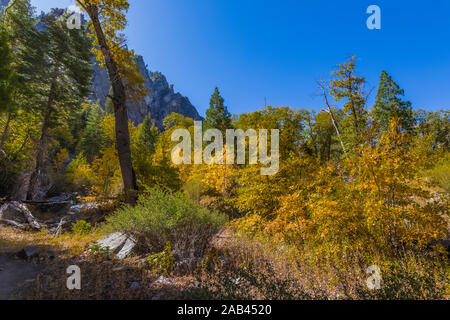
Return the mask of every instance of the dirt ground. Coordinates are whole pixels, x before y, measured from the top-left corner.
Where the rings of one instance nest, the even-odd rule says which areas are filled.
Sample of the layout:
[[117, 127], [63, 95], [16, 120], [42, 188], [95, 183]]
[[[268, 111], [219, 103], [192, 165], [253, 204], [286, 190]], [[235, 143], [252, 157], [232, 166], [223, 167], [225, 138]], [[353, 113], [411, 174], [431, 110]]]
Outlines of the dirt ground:
[[0, 251], [0, 300], [6, 300], [11, 299], [14, 292], [22, 286], [30, 282], [34, 282], [40, 270], [39, 266], [35, 265], [32, 263], [21, 260], [15, 257], [11, 254], [6, 252], [2, 253]]

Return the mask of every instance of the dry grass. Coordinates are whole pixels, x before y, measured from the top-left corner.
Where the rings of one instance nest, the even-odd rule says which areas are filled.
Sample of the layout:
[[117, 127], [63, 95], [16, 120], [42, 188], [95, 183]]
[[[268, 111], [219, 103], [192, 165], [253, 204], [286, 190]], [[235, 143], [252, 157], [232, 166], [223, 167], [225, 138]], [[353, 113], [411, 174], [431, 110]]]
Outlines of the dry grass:
[[[29, 244], [42, 246], [57, 253], [54, 260], [41, 262], [43, 269], [38, 279], [22, 289], [16, 297], [21, 299], [80, 300], [124, 299], [141, 300], [190, 299], [247, 299], [252, 300], [265, 299], [286, 300], [321, 299], [449, 299], [450, 295], [448, 279], [449, 269], [444, 266], [438, 266], [415, 255], [402, 258], [384, 269], [382, 290], [376, 292], [367, 290], [365, 266], [350, 257], [339, 265], [323, 257], [311, 263], [305, 253], [259, 241], [252, 241], [237, 235], [229, 228], [214, 238], [201, 266], [186, 276], [180, 277], [168, 274], [171, 279], [169, 283], [158, 283], [159, 276], [143, 268], [141, 258], [135, 257], [123, 260], [107, 258], [86, 253], [84, 247], [101, 236], [98, 231], [81, 238], [68, 233], [56, 238], [44, 233], [26, 233], [7, 228], [0, 230], [0, 247], [14, 253]], [[69, 265], [78, 265], [82, 270], [82, 291], [69, 291], [66, 287], [67, 276], [66, 271]], [[129, 286], [134, 282], [139, 282], [139, 288], [133, 289]]]
[[66, 233], [56, 237], [50, 234], [44, 229], [40, 232], [35, 233], [31, 232], [26, 232], [11, 228], [0, 229], [0, 250], [4, 252], [15, 252], [22, 249], [23, 247], [31, 245], [40, 246], [50, 249], [54, 249], [60, 252], [64, 252], [65, 254], [74, 255], [83, 253], [87, 245], [100, 239], [103, 235], [101, 230], [97, 229], [85, 236], [81, 237], [74, 235], [70, 233]]
[[415, 299], [419, 300], [450, 299], [449, 265], [447, 260], [433, 259], [433, 252], [408, 252], [390, 260], [374, 259], [372, 264], [379, 265], [382, 271], [382, 290], [369, 290], [366, 283], [369, 276], [366, 272], [368, 266], [362, 257], [356, 253], [341, 257], [340, 261], [322, 256], [311, 258], [315, 253], [306, 248], [302, 250], [251, 240], [234, 235], [228, 231], [228, 235], [215, 242], [203, 265], [202, 271], [198, 278], [200, 285], [198, 289], [192, 290], [189, 298], [206, 299], [259, 299], [294, 300], [313, 299], [326, 300], [397, 299]]

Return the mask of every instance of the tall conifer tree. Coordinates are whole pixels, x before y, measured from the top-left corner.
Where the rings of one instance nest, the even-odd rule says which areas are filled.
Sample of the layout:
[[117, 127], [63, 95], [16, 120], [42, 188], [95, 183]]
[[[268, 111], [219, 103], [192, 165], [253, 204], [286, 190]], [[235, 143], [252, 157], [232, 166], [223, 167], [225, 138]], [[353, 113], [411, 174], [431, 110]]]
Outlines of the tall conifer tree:
[[404, 92], [384, 69], [381, 74], [379, 87], [376, 102], [372, 111], [374, 119], [378, 121], [383, 130], [388, 130], [390, 122], [394, 118], [398, 118], [399, 122], [403, 129], [405, 129], [409, 131], [413, 129], [414, 123], [414, 119], [412, 107], [410, 101], [403, 101]]
[[76, 108], [86, 99], [90, 92], [92, 71], [91, 66], [92, 55], [91, 50], [91, 42], [86, 36], [86, 31], [83, 27], [81, 30], [67, 28], [66, 22], [68, 14], [60, 16], [56, 10], [40, 18], [45, 27], [45, 31], [39, 33], [40, 38], [46, 64], [40, 75], [40, 97], [37, 111], [40, 115], [42, 120], [41, 129], [41, 136], [38, 143], [36, 157], [35, 168], [31, 176], [27, 197], [29, 201], [37, 198], [41, 175], [45, 165], [45, 158], [51, 131], [71, 108]]
[[219, 89], [216, 87], [214, 92], [211, 97], [210, 102], [210, 106], [206, 113], [206, 118], [204, 124], [205, 130], [210, 129], [219, 129], [224, 134], [227, 129], [232, 129], [232, 117], [228, 109], [224, 104], [224, 100], [220, 93]]

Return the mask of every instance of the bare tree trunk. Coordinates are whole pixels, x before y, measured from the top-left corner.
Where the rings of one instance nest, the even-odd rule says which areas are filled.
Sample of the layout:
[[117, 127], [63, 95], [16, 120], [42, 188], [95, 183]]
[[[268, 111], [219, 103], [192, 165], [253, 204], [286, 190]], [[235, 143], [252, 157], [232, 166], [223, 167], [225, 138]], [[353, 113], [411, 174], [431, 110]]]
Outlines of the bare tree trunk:
[[45, 154], [47, 150], [48, 142], [49, 130], [51, 125], [51, 121], [52, 111], [54, 100], [54, 95], [56, 90], [57, 82], [59, 74], [56, 66], [52, 74], [52, 80], [49, 94], [46, 106], [44, 116], [38, 148], [37, 147], [36, 162], [35, 169], [31, 175], [28, 189], [27, 194], [27, 200], [36, 200], [38, 192], [40, 186], [41, 174], [44, 167], [45, 161]]
[[[48, 109], [45, 115], [42, 127], [41, 136], [38, 147], [37, 151], [36, 160], [36, 165], [34, 170], [30, 177], [30, 181], [27, 194], [27, 200], [37, 200], [38, 191], [40, 186], [41, 175], [45, 162], [45, 153], [47, 148], [48, 142], [48, 136], [50, 125], [51, 109]], [[53, 102], [49, 99], [49, 104]]]
[[98, 6], [91, 5], [86, 7], [87, 12], [91, 19], [96, 33], [99, 45], [105, 60], [105, 63], [112, 86], [113, 92], [113, 101], [115, 112], [116, 136], [116, 143], [125, 191], [126, 197], [126, 202], [132, 205], [136, 203], [136, 193], [137, 187], [136, 176], [132, 164], [130, 141], [130, 135], [128, 125], [128, 117], [126, 103], [126, 91], [115, 61], [108, 46], [99, 18]]
[[333, 110], [330, 105], [328, 99], [327, 93], [326, 92], [327, 88], [325, 83], [322, 81], [323, 82], [318, 82], [319, 88], [322, 90], [322, 94], [325, 102], [327, 106], [327, 110], [330, 115], [332, 122], [333, 125], [335, 129], [342, 148], [345, 155], [347, 155], [347, 154], [341, 135]]

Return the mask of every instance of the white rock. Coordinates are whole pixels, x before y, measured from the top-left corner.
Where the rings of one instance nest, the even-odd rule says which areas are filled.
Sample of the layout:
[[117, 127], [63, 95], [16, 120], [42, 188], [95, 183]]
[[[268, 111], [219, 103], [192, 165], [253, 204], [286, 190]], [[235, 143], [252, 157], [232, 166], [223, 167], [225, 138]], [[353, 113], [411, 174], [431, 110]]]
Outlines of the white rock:
[[115, 253], [119, 251], [123, 246], [127, 240], [127, 236], [125, 234], [121, 233], [117, 232], [119, 233], [114, 233], [107, 236], [101, 239], [97, 242], [102, 248], [109, 248], [110, 251]]
[[104, 249], [109, 248], [109, 251], [115, 254], [120, 259], [124, 259], [129, 256], [130, 256], [132, 252], [136, 245], [136, 241], [132, 238], [122, 233], [118, 232], [109, 235], [96, 242]]
[[124, 259], [130, 255], [131, 255], [132, 252], [136, 245], [136, 243], [133, 238], [128, 238], [125, 243], [121, 250], [118, 252], [116, 256], [120, 259]]

